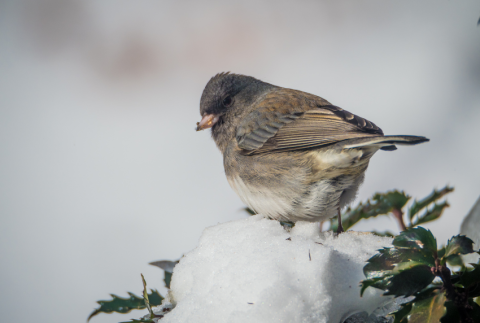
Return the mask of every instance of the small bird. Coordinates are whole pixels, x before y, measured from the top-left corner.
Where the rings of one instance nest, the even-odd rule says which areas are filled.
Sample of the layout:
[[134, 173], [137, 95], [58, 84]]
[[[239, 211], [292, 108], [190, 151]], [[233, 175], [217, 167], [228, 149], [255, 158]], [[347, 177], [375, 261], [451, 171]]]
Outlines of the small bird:
[[420, 136], [384, 136], [383, 131], [373, 123], [330, 103], [322, 98], [305, 92], [276, 86], [251, 77], [227, 72], [217, 74], [209, 80], [202, 94], [200, 104], [201, 121], [197, 123], [197, 131], [212, 128], [212, 137], [223, 156], [225, 173], [229, 184], [245, 204], [258, 213], [273, 219], [289, 222], [304, 221], [322, 221], [338, 215], [338, 233], [343, 232], [339, 210], [353, 201], [362, 182], [370, 159], [377, 150], [391, 151], [396, 149], [396, 145], [416, 145], [430, 140]]

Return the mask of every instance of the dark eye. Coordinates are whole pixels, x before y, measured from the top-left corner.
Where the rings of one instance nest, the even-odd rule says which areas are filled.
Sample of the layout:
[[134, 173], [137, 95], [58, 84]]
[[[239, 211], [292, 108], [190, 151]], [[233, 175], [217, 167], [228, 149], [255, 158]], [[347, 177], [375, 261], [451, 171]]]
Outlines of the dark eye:
[[228, 107], [232, 105], [233, 101], [232, 97], [229, 95], [230, 96], [226, 96], [223, 100], [222, 103], [224, 107]]

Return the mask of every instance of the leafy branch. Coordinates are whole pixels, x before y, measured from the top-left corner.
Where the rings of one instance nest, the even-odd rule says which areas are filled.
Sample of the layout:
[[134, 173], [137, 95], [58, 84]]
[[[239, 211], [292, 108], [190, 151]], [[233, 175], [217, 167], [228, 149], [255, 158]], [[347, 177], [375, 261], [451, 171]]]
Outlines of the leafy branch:
[[[361, 282], [361, 295], [369, 287], [377, 288], [385, 291], [384, 295], [403, 296], [415, 296], [413, 300], [402, 305], [401, 309], [394, 313], [395, 323], [435, 322], [450, 323], [458, 322], [465, 323], [480, 322], [480, 307], [473, 299], [480, 296], [480, 264], [473, 264], [471, 269], [463, 266], [460, 271], [452, 273], [447, 264], [450, 258], [475, 252], [473, 248], [473, 241], [465, 236], [459, 235], [452, 237], [448, 242], [446, 247], [439, 251], [436, 240], [430, 231], [420, 227], [405, 230], [393, 240], [393, 247], [380, 249], [378, 254], [369, 259], [367, 264], [364, 268], [364, 273], [367, 279]], [[434, 280], [437, 276], [440, 281]]]
[[[447, 186], [439, 190], [435, 190], [428, 196], [418, 201], [414, 201], [406, 213], [402, 210], [411, 198], [406, 193], [395, 190], [384, 193], [378, 193], [364, 203], [360, 203], [354, 208], [348, 207], [342, 215], [342, 225], [346, 231], [361, 220], [379, 216], [392, 214], [398, 223], [400, 230], [404, 231], [410, 228], [433, 221], [441, 217], [444, 211], [449, 205], [446, 201], [438, 203], [438, 201], [448, 194], [454, 191], [455, 188]], [[338, 222], [336, 217], [330, 220], [330, 230], [336, 231]], [[377, 233], [377, 234], [389, 236], [393, 236], [391, 232]]]
[[[136, 309], [138, 310], [147, 308], [149, 311], [149, 318], [143, 318], [139, 320], [133, 319], [127, 323], [149, 323], [154, 322], [153, 319], [160, 317], [153, 313], [151, 307], [161, 305], [164, 298], [161, 296], [157, 290], [151, 290], [150, 294], [147, 292], [146, 283], [142, 273], [141, 277], [144, 287], [142, 297], [137, 296], [129, 291], [128, 293], [129, 297], [123, 298], [113, 294], [110, 294], [112, 298], [111, 300], [101, 300], [96, 302], [101, 306], [95, 310], [88, 316], [87, 323], [92, 318], [101, 313], [111, 313], [115, 312], [125, 314]], [[170, 288], [170, 284], [173, 268], [179, 261], [157, 261], [149, 264], [159, 267], [164, 270], [164, 280], [166, 288]]]

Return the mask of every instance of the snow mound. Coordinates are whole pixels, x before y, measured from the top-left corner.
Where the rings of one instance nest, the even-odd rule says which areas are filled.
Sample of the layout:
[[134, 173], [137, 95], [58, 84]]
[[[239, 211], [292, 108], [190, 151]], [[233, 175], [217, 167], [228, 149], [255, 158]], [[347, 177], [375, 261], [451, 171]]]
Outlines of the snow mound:
[[175, 267], [168, 300], [175, 308], [161, 319], [161, 323], [230, 322], [316, 322], [342, 322], [351, 314], [365, 311], [369, 313], [381, 306], [390, 302], [392, 298], [381, 296], [382, 291], [369, 287], [361, 298], [359, 282], [364, 279], [363, 270], [366, 261], [381, 248], [391, 245], [392, 239], [361, 232], [346, 232], [335, 238], [331, 232], [319, 232], [318, 223], [297, 222], [294, 228], [287, 231], [276, 221], [257, 216], [221, 224], [205, 229], [197, 248], [185, 255]]

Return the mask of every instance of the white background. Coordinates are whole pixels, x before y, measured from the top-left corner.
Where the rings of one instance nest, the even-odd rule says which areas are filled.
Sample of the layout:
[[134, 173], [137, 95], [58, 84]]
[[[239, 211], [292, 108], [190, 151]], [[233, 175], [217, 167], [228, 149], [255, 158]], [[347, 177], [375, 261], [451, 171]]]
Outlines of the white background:
[[[127, 291], [141, 293], [140, 273], [144, 274], [150, 287], [163, 291], [162, 272], [147, 262], [163, 259], [176, 259], [195, 247], [204, 227], [244, 217], [242, 202], [229, 187], [223, 173], [222, 158], [208, 132], [195, 133], [201, 93], [209, 78], [222, 70], [246, 74], [280, 86], [303, 90], [323, 97], [334, 104], [376, 123], [388, 134], [424, 135], [432, 141], [415, 147], [401, 147], [395, 152], [380, 152], [373, 158], [358, 200], [364, 200], [374, 193], [397, 188], [419, 198], [449, 183], [456, 191], [447, 198], [451, 205], [440, 221], [427, 225], [442, 243], [459, 231], [460, 223], [480, 194], [480, 126], [480, 27], [476, 27], [480, 14], [479, 1], [301, 1], [289, 2], [109, 1], [52, 0], [22, 1], [0, 1], [0, 320], [4, 322], [83, 322], [101, 299], [108, 299], [111, 292], [125, 297]], [[361, 222], [356, 230], [396, 230], [396, 222], [388, 219]], [[136, 310], [126, 315], [102, 314], [92, 319], [94, 323], [120, 322], [142, 314]]]

